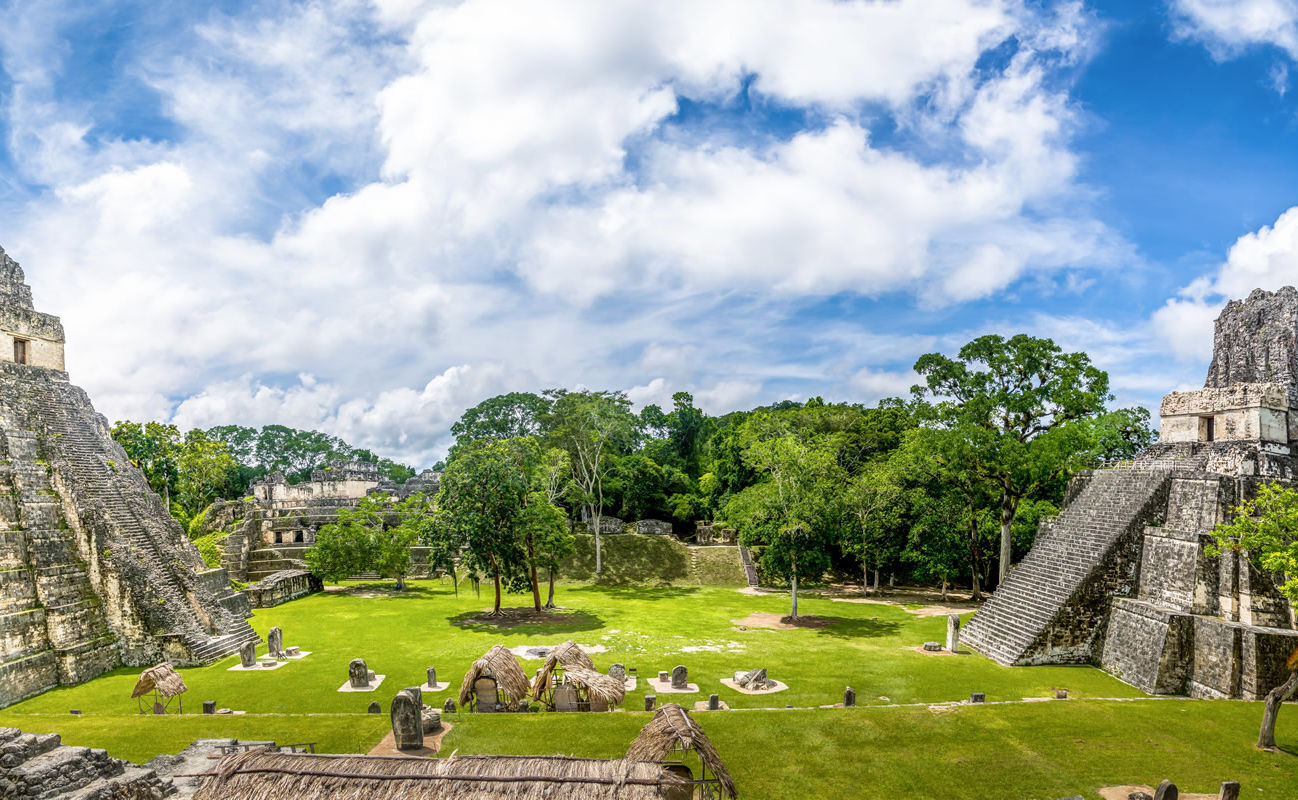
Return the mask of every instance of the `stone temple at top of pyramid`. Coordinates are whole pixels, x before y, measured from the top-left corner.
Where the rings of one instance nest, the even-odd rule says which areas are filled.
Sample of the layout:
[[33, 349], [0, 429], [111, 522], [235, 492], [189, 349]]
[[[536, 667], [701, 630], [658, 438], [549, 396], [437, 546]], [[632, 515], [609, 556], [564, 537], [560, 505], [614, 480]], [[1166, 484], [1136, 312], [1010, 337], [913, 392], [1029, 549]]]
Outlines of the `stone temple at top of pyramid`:
[[58, 317], [36, 311], [20, 265], [0, 249], [0, 707], [61, 685], [75, 684], [121, 665], [150, 665], [166, 659], [178, 665], [209, 663], [259, 638], [246, 621], [250, 609], [243, 595], [233, 591], [225, 569], [208, 569], [194, 546], [109, 432], [107, 420], [93, 409], [85, 392], [70, 383], [64, 368], [64, 331]]
[[1241, 553], [1207, 554], [1214, 527], [1231, 519], [1235, 508], [1268, 481], [1298, 487], [1298, 290], [1288, 287], [1272, 292], [1259, 290], [1226, 306], [1217, 320], [1212, 364], [1203, 390], [1169, 393], [1161, 403], [1161, 439], [1127, 464], [1079, 473], [1071, 481], [1059, 516], [1042, 524], [1033, 547], [966, 627], [966, 642], [1004, 665], [1092, 663], [1151, 693], [1256, 699], [1287, 678], [1286, 658], [1298, 647], [1298, 618], [1272, 576]]
[[[1146, 460], [1189, 451], [1216, 452], [1207, 459], [1211, 471], [1227, 474], [1256, 474], [1294, 478], [1293, 446], [1298, 440], [1298, 289], [1288, 286], [1274, 292], [1257, 289], [1245, 300], [1232, 300], [1216, 320], [1213, 357], [1203, 390], [1170, 393], [1162, 400], [1160, 444], [1145, 455]], [[1238, 443], [1202, 448], [1169, 447], [1181, 443]]]

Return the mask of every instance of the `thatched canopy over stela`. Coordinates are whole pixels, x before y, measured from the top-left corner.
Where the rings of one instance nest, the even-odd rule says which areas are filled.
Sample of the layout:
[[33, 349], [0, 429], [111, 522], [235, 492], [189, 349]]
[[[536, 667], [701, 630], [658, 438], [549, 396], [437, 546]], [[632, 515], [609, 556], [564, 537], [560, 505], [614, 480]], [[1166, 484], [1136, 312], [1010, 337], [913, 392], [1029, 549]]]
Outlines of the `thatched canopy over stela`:
[[142, 671], [130, 697], [139, 698], [157, 689], [161, 697], [172, 698], [187, 691], [187, 687], [179, 674], [175, 671], [170, 663], [163, 663]]
[[482, 657], [475, 661], [466, 674], [459, 693], [459, 701], [463, 706], [469, 703], [473, 695], [474, 682], [480, 677], [489, 676], [495, 680], [499, 692], [508, 698], [511, 703], [528, 698], [530, 684], [515, 655], [502, 645], [495, 645]]
[[716, 776], [727, 796], [736, 798], [737, 790], [733, 780], [712, 743], [694, 720], [680, 705], [672, 703], [662, 706], [641, 731], [627, 752], [627, 758], [639, 761], [663, 762], [674, 750], [693, 750], [698, 756], [703, 765]]

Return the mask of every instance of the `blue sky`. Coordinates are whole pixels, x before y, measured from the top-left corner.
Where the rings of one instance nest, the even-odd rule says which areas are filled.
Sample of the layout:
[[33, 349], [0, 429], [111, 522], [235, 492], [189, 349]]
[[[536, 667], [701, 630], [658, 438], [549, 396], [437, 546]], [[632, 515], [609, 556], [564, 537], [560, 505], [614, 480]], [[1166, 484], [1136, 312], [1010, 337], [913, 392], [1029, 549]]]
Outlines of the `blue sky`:
[[1162, 3], [935, 0], [885, 3], [808, 0], [657, 2], [342, 0], [157, 4], [86, 1], [0, 4], [0, 245], [23, 264], [42, 308], [62, 315], [69, 334], [69, 370], [109, 418], [169, 418], [184, 426], [282, 423], [328, 431], [424, 466], [446, 451], [450, 425], [465, 408], [497, 392], [562, 385], [625, 389], [641, 405], [687, 389], [712, 413], [810, 395], [866, 403], [907, 390], [915, 357], [990, 332], [1048, 335], [1109, 369], [1118, 401], [1156, 407], [1162, 393], [1200, 384], [1210, 355], [1211, 321], [1227, 298], [1298, 281], [1298, 1], [1290, 0], [1172, 0]]

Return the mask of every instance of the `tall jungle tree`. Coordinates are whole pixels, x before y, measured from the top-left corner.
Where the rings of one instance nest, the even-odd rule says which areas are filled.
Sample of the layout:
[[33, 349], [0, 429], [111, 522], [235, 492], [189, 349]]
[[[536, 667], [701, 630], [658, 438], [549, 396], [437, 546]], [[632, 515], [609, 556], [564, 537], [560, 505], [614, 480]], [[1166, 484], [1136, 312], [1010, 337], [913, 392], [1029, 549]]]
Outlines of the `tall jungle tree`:
[[932, 401], [919, 406], [923, 416], [949, 436], [961, 438], [978, 451], [970, 466], [996, 485], [1000, 499], [1000, 541], [999, 580], [1003, 583], [1012, 563], [1012, 524], [1021, 500], [1039, 487], [1076, 467], [1078, 446], [1086, 437], [1073, 423], [1100, 415], [1110, 397], [1107, 373], [1093, 366], [1085, 353], [1065, 353], [1051, 340], [1021, 334], [1008, 339], [993, 334], [977, 338], [960, 349], [958, 359], [933, 352], [920, 357], [914, 367], [927, 383], [913, 388], [917, 398]]

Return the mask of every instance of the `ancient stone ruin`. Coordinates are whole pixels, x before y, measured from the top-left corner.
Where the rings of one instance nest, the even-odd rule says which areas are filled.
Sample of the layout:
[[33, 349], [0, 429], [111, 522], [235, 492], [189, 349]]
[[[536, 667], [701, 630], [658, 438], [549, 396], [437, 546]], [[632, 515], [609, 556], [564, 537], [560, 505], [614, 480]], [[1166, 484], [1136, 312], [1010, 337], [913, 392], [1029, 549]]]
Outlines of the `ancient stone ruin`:
[[60, 319], [36, 311], [21, 268], [0, 249], [0, 645], [0, 708], [60, 685], [77, 684], [122, 664], [138, 666], [168, 661], [178, 665], [204, 664], [233, 652], [258, 637], [245, 620], [249, 608], [243, 596], [232, 591], [225, 569], [209, 569], [144, 478], [110, 436], [106, 419], [95, 412], [83, 390], [71, 385], [63, 369], [64, 334]]
[[1002, 664], [1099, 663], [1105, 670], [1151, 693], [1258, 699], [1287, 676], [1284, 658], [1298, 646], [1294, 608], [1276, 591], [1272, 577], [1252, 566], [1246, 557], [1228, 553], [1213, 559], [1204, 550], [1212, 528], [1229, 519], [1230, 509], [1272, 480], [1293, 487], [1298, 469], [1298, 291], [1287, 286], [1277, 292], [1255, 291], [1245, 300], [1229, 302], [1216, 322], [1214, 355], [1204, 390], [1169, 393], [1161, 404], [1161, 440], [1124, 466], [1081, 473], [1073, 479], [1058, 518], [1042, 527], [1033, 549], [965, 628], [964, 641]]

